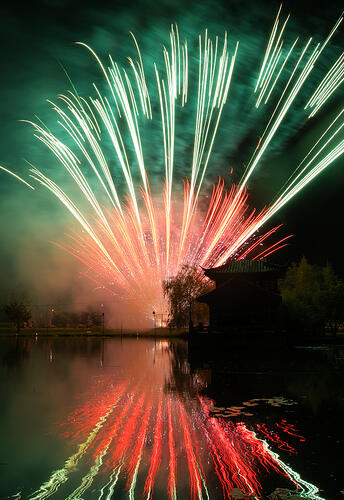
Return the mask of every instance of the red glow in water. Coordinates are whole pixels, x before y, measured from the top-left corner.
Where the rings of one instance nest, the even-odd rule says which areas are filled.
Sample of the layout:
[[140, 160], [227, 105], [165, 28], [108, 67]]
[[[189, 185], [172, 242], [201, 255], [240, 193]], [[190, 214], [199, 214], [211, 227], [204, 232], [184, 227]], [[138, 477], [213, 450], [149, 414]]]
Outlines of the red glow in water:
[[176, 498], [176, 470], [177, 472], [175, 449], [173, 432], [173, 428], [171, 412], [171, 400], [169, 397], [168, 402], [168, 437], [169, 459], [169, 465], [168, 486], [169, 498], [173, 500]]
[[119, 385], [115, 390], [107, 385], [110, 380], [105, 380], [104, 388], [109, 390], [102, 390], [101, 397], [99, 399], [99, 394], [96, 390], [96, 386], [83, 396], [85, 403], [71, 413], [64, 422], [60, 423], [61, 427], [67, 427], [67, 429], [63, 432], [62, 437], [71, 439], [73, 443], [80, 440], [85, 440], [90, 433], [98, 426], [104, 424], [109, 415], [110, 410], [120, 401], [124, 394], [127, 386], [123, 385]]
[[201, 420], [201, 427], [206, 437], [208, 445], [214, 464], [216, 474], [219, 479], [222, 486], [224, 497], [230, 498], [230, 491], [234, 486], [229, 477], [229, 472], [227, 467], [223, 460], [223, 456], [222, 454], [214, 442], [209, 431], [204, 423]]
[[266, 424], [257, 424], [257, 430], [263, 434], [266, 438], [275, 443], [276, 443], [279, 449], [290, 453], [297, 454], [297, 453], [296, 449], [292, 447], [287, 443], [280, 438], [274, 431], [267, 429]]
[[136, 442], [133, 450], [132, 450], [130, 458], [127, 463], [127, 473], [128, 475], [127, 486], [129, 490], [133, 485], [134, 481], [142, 456], [143, 449], [147, 433], [149, 421], [152, 409], [152, 403], [151, 398], [146, 405], [146, 409], [140, 422], [140, 426], [138, 432], [136, 436]]
[[199, 468], [194, 451], [190, 432], [189, 428], [189, 424], [185, 416], [185, 411], [181, 402], [178, 401], [180, 419], [183, 432], [186, 452], [191, 484], [190, 498], [195, 499], [198, 497], [202, 499], [202, 489], [201, 482], [202, 480]]
[[281, 423], [276, 423], [276, 425], [280, 428], [286, 433], [293, 436], [298, 438], [300, 442], [304, 442], [306, 441], [305, 437], [301, 436], [302, 435], [297, 434], [297, 431], [294, 425], [292, 424], [287, 423], [287, 421], [283, 419], [282, 421], [281, 419]]
[[[114, 422], [110, 425], [105, 428], [103, 428], [98, 440], [98, 444], [95, 446], [94, 459], [100, 456], [107, 451], [112, 442], [115, 437], [119, 432], [126, 417], [129, 412], [131, 407], [133, 404], [133, 400], [130, 398], [125, 401], [119, 414], [113, 417]], [[108, 463], [107, 468], [111, 465]]]
[[161, 461], [161, 454], [163, 434], [162, 433], [163, 428], [162, 411], [163, 403], [160, 398], [157, 414], [156, 422], [154, 430], [154, 445], [149, 469], [144, 489], [144, 495], [148, 495], [149, 498], [153, 493], [154, 484], [155, 480]]
[[[135, 395], [136, 402], [124, 425], [121, 430], [118, 440], [116, 442], [116, 446], [112, 449], [112, 453], [109, 459], [109, 464], [111, 464], [111, 468], [116, 468], [122, 463], [134, 437], [138, 422], [141, 415], [145, 400], [145, 393], [143, 393], [139, 396]], [[133, 400], [131, 397], [128, 400], [128, 405], [130, 406]]]
[[[174, 500], [188, 488], [187, 497], [194, 500], [209, 496], [208, 489], [213, 487], [215, 479], [223, 498], [231, 498], [231, 489], [238, 488], [248, 495], [261, 496], [263, 488], [261, 482], [263, 468], [265, 476], [274, 473], [286, 478], [303, 491], [302, 486], [313, 487], [304, 481], [271, 450], [266, 441], [261, 439], [243, 423], [235, 423], [228, 419], [212, 416], [213, 402], [205, 397], [183, 399], [162, 391], [151, 390], [153, 381], [145, 379], [135, 386], [130, 382], [117, 385], [108, 377], [84, 396], [85, 402], [71, 414], [62, 425], [70, 428], [65, 434], [74, 440], [80, 438], [78, 450], [71, 458], [69, 468], [60, 475], [55, 476], [51, 488], [59, 487], [73, 471], [72, 465], [84, 461], [88, 467], [90, 456], [94, 463], [83, 479], [80, 494], [93, 482], [95, 475], [106, 479], [102, 491], [108, 488], [108, 498], [114, 494], [115, 487], [125, 488], [132, 499], [136, 493], [149, 500], [154, 494], [161, 495], [162, 490], [157, 478], [163, 477], [166, 470], [167, 498]], [[279, 449], [291, 453], [297, 453], [296, 449], [280, 438], [276, 430], [269, 429], [266, 424], [255, 424], [258, 432]], [[295, 427], [284, 419], [276, 425], [282, 432], [304, 442]], [[187, 467], [180, 466], [185, 459]], [[179, 474], [177, 483], [177, 465]], [[164, 435], [167, 442], [164, 446]]]

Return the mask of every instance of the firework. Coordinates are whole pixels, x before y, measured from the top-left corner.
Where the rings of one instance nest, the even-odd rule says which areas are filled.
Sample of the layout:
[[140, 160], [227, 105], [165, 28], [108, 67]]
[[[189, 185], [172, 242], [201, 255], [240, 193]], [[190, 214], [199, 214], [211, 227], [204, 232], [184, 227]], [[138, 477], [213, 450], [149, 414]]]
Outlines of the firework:
[[[266, 240], [278, 230], [279, 224], [264, 233], [257, 233], [284, 205], [344, 152], [342, 110], [319, 136], [275, 198], [259, 212], [249, 208], [247, 188], [286, 116], [294, 106], [319, 59], [342, 23], [341, 16], [323, 42], [315, 43], [311, 37], [302, 45], [298, 37], [286, 50], [283, 39], [289, 16], [281, 23], [279, 8], [253, 92], [257, 97], [254, 107], [258, 108], [275, 99], [273, 110], [239, 182], [227, 190], [222, 179], [214, 186], [208, 209], [202, 211], [199, 202], [224, 107], [229, 99], [240, 51], [239, 41], [230, 48], [228, 37], [211, 39], [207, 31], [199, 39], [198, 72], [197, 90], [191, 95], [189, 51], [187, 41], [181, 41], [178, 26], [171, 26], [169, 48], [163, 47], [163, 65], [154, 64], [155, 85], [148, 87], [144, 61], [136, 37], [131, 33], [138, 57], [128, 59], [129, 68], [122, 68], [110, 56], [107, 64], [91, 48], [80, 42], [95, 60], [103, 78], [102, 90], [94, 84], [94, 95], [85, 100], [76, 90], [59, 96], [57, 102], [50, 102], [58, 117], [61, 134], [55, 134], [42, 123], [29, 122], [34, 128], [36, 137], [51, 151], [67, 174], [67, 188], [63, 188], [41, 170], [30, 163], [30, 177], [54, 194], [78, 222], [82, 232], [70, 232], [65, 243], [58, 244], [86, 266], [85, 276], [111, 293], [133, 302], [146, 314], [153, 309], [161, 310], [161, 282], [176, 273], [182, 265], [211, 267], [223, 264], [228, 259], [261, 259], [286, 245], [287, 237], [271, 244]], [[180, 209], [180, 183], [176, 177], [176, 137], [184, 133], [176, 117], [188, 104], [195, 101], [194, 130], [189, 174], [184, 182], [183, 204]], [[324, 105], [343, 80], [343, 54], [302, 103], [305, 109], [311, 108], [310, 118]], [[146, 164], [143, 134], [154, 123], [159, 123], [164, 165], [164, 180], [159, 189], [151, 184], [151, 165]], [[68, 195], [68, 182], [76, 185], [79, 195]]]

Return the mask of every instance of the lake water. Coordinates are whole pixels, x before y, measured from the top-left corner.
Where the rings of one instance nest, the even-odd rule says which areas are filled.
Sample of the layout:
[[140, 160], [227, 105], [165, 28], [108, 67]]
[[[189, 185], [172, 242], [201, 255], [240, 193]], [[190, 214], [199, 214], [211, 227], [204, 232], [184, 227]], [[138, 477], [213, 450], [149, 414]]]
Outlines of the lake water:
[[303, 498], [332, 500], [344, 498], [343, 447], [343, 348], [294, 350], [292, 355], [271, 353], [258, 366], [254, 358], [232, 350], [225, 357], [201, 359], [184, 340], [125, 339], [4, 337], [0, 339], [0, 498], [25, 499], [122, 499], [127, 498], [186, 499], [228, 499], [236, 487], [255, 498], [264, 498], [277, 488], [297, 489]]

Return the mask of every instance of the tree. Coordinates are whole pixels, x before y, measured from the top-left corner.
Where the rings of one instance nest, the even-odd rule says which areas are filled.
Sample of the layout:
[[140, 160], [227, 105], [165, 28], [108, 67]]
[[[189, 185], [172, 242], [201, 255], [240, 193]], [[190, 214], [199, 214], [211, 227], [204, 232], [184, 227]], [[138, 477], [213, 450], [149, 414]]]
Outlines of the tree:
[[30, 320], [32, 316], [31, 312], [25, 304], [24, 302], [17, 300], [13, 300], [4, 306], [4, 310], [6, 314], [11, 322], [15, 323], [17, 329], [17, 333], [19, 333], [21, 328], [24, 324], [26, 322]]
[[310, 264], [304, 256], [298, 264], [292, 264], [288, 270], [284, 279], [280, 281], [279, 285], [282, 298], [285, 320], [289, 329], [301, 330], [314, 333], [323, 331], [327, 323], [336, 328], [339, 322], [343, 321], [344, 291], [344, 285], [337, 277], [333, 271], [332, 267], [328, 264], [324, 267], [315, 266]]
[[175, 277], [165, 280], [162, 285], [164, 296], [168, 298], [169, 304], [169, 326], [178, 328], [193, 325], [193, 320], [204, 321], [206, 314], [206, 304], [201, 304], [196, 302], [197, 297], [210, 290], [211, 286], [208, 281], [200, 271], [196, 268], [184, 265]]

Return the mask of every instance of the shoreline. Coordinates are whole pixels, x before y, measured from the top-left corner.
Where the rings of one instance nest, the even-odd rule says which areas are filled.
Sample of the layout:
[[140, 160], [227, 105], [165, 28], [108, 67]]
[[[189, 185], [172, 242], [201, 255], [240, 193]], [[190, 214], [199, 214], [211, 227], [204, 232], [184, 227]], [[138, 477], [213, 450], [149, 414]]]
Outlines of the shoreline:
[[22, 328], [19, 334], [14, 330], [9, 328], [0, 328], [0, 338], [10, 337], [35, 338], [123, 338], [152, 338], [167, 339], [171, 338], [188, 339], [193, 346], [203, 349], [207, 346], [212, 346], [217, 345], [220, 349], [228, 346], [260, 348], [289, 347], [308, 347], [344, 345], [344, 332], [340, 331], [335, 335], [329, 333], [319, 336], [300, 334], [252, 333], [247, 332], [242, 334], [216, 333], [211, 334], [205, 333], [189, 333], [187, 328], [176, 329], [162, 328], [143, 330], [139, 330], [101, 329], [76, 329], [42, 328], [38, 329], [30, 328]]
[[169, 338], [182, 337], [187, 334], [187, 329], [180, 329], [176, 330], [165, 328], [161, 328], [146, 330], [129, 330], [107, 329], [101, 330], [103, 329], [78, 329], [40, 328], [36, 329], [32, 328], [24, 328], [18, 333], [12, 329], [6, 328], [0, 328], [0, 338], [8, 336], [29, 337], [93, 337], [97, 338], [106, 337], [136, 337], [159, 338]]

